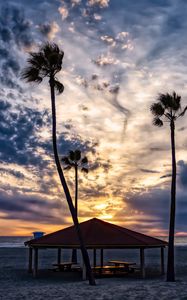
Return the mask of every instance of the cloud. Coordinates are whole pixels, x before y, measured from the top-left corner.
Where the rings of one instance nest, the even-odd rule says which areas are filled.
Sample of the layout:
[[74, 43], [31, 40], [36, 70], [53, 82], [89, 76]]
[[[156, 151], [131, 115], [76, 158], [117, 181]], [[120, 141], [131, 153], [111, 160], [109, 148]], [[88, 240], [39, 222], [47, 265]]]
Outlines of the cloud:
[[68, 17], [69, 13], [68, 9], [66, 9], [68, 8], [64, 6], [59, 8], [59, 13], [61, 14], [62, 18], [62, 20], [64, 20]]
[[44, 23], [37, 26], [37, 27], [42, 34], [50, 40], [53, 40], [56, 36], [56, 35], [60, 30], [59, 25], [54, 21], [51, 23]]
[[63, 156], [64, 155], [66, 154], [71, 150], [75, 151], [74, 150], [78, 149], [82, 152], [88, 154], [86, 153], [90, 153], [95, 154], [97, 151], [98, 142], [95, 141], [91, 139], [89, 140], [85, 140], [79, 136], [77, 135], [74, 137], [70, 135], [69, 138], [66, 134], [62, 133], [61, 133], [58, 139], [58, 143], [59, 147], [58, 146], [59, 152], [59, 154]]
[[177, 162], [177, 164], [179, 167], [179, 179], [178, 177], [179, 183], [183, 186], [181, 187], [187, 188], [187, 163], [186, 163], [182, 160], [181, 160]]
[[7, 167], [5, 168], [0, 167], [0, 173], [2, 176], [7, 173], [8, 174], [12, 175], [17, 178], [20, 179], [24, 179], [25, 177], [25, 176], [22, 172], [14, 170], [15, 169], [7, 169]]
[[22, 93], [22, 89], [20, 85], [18, 80], [20, 69], [20, 60], [19, 62], [20, 50], [23, 48], [30, 48], [34, 42], [32, 30], [32, 25], [29, 20], [25, 18], [24, 11], [20, 8], [13, 5], [6, 4], [8, 5], [0, 6], [1, 19], [0, 20], [0, 43], [1, 41], [0, 50], [0, 55], [1, 59], [0, 64], [1, 71], [0, 80], [0, 84], [11, 89], [15, 89]]
[[110, 0], [88, 0], [87, 3], [88, 6], [99, 6], [101, 8], [105, 8], [109, 6], [109, 4]]
[[[160, 175], [169, 175], [171, 168], [171, 159], [169, 127], [165, 125], [162, 129], [152, 128], [149, 108], [158, 93], [173, 90], [173, 86], [182, 93], [182, 97], [186, 100], [186, 87], [185, 76], [186, 72], [185, 59], [186, 40], [185, 36], [187, 25], [185, 13], [187, 6], [185, 1], [174, 2], [157, 0], [153, 1], [145, 0], [135, 2], [131, 0], [121, 1], [81, 1], [77, 0], [51, 1], [25, 1], [21, 0], [13, 6], [13, 1], [8, 0], [9, 5], [1, 5], [0, 36], [0, 66], [1, 70], [0, 105], [0, 123], [1, 187], [8, 192], [15, 189], [26, 196], [33, 192], [42, 197], [51, 198], [56, 195], [60, 198], [62, 192], [55, 169], [51, 139], [49, 105], [45, 100], [49, 92], [44, 85], [34, 88], [19, 81], [19, 74], [29, 49], [33, 49], [47, 39], [55, 41], [65, 50], [63, 70], [59, 77], [65, 84], [65, 92], [57, 99], [58, 135], [58, 143], [60, 155], [78, 147], [90, 156], [91, 169], [87, 177], [81, 177], [81, 199], [105, 202], [113, 195], [114, 208], [106, 209], [106, 213], [114, 215], [114, 221], [126, 224], [125, 217], [129, 220], [130, 227], [136, 222], [136, 226], [149, 231], [152, 223], [160, 230], [167, 229], [167, 219], [169, 210], [170, 180], [160, 180]], [[179, 217], [178, 223], [181, 230], [186, 231], [185, 211], [186, 175], [186, 139], [182, 133], [187, 126], [185, 117], [176, 124], [177, 141], [176, 146], [178, 160], [183, 161], [178, 167], [178, 204], [177, 213]], [[81, 215], [92, 217], [94, 211], [87, 203], [81, 210]], [[128, 195], [129, 210], [119, 204], [116, 199], [125, 200]], [[115, 206], [122, 210], [122, 214], [115, 214]], [[73, 189], [73, 180], [70, 173], [70, 188]], [[26, 221], [27, 212], [19, 216]], [[123, 129], [123, 139], [119, 138]], [[35, 214], [38, 222], [39, 215]], [[118, 180], [123, 177], [123, 182]], [[19, 217], [18, 211], [15, 218]], [[37, 4], [37, 15], [35, 8]], [[13, 213], [9, 217], [13, 217]]]
[[43, 147], [45, 145], [40, 139], [38, 133], [46, 126], [50, 124], [49, 116], [47, 111], [41, 112], [35, 109], [27, 108], [28, 107], [23, 108], [19, 106], [13, 111], [11, 105], [1, 99], [0, 104], [0, 112], [1, 116], [0, 129], [0, 161], [8, 163], [16, 163], [22, 165], [28, 165], [32, 164], [38, 167], [48, 163], [41, 160], [41, 155], [37, 152], [38, 148]]
[[[0, 193], [0, 203], [1, 211], [5, 214], [0, 218], [4, 219], [19, 220], [33, 222], [37, 222], [41, 224], [60, 224], [65, 216], [65, 212], [63, 207], [64, 205], [58, 200], [53, 199], [53, 201], [50, 201], [44, 197], [36, 195], [24, 195], [20, 193], [14, 192], [14, 194], [9, 194], [1, 190]], [[64, 211], [63, 218], [61, 211]]]
[[104, 35], [99, 38], [107, 44], [112, 45], [110, 46], [115, 46], [116, 44], [115, 40], [112, 36]]
[[160, 179], [167, 178], [173, 177], [172, 176], [172, 174], [166, 174], [162, 176], [161, 175]]
[[116, 36], [108, 35], [101, 35], [100, 38], [105, 44], [109, 46], [111, 51], [114, 52], [118, 53], [120, 55], [122, 51], [120, 50], [127, 50], [131, 51], [134, 49], [133, 42], [130, 38], [130, 36], [129, 32], [122, 31], [117, 33]]
[[25, 18], [23, 10], [18, 8], [19, 7], [6, 5], [1, 8], [1, 17], [0, 26], [1, 30], [0, 31], [3, 42], [8, 43], [10, 44], [13, 40], [18, 46], [22, 46], [29, 47], [32, 45], [33, 41], [31, 30], [31, 23], [27, 20]]
[[155, 174], [156, 173], [160, 173], [160, 172], [155, 170], [143, 169], [144, 168], [140, 169], [140, 171], [146, 173], [150, 173]]
[[99, 169], [103, 169], [103, 170], [99, 172], [103, 172], [108, 173], [109, 171], [112, 167], [111, 161], [110, 160], [104, 161], [100, 158], [98, 157], [94, 157], [94, 162], [89, 162], [89, 168], [88, 166], [89, 171], [94, 171]]
[[82, 31], [82, 26], [91, 27], [93, 27], [100, 22], [103, 18], [101, 13], [103, 9], [106, 9], [109, 5], [109, 0], [90, 0], [86, 1], [76, 0], [67, 1], [69, 0], [64, 0], [61, 4], [61, 5], [58, 9], [59, 12], [63, 21], [66, 22], [72, 23], [75, 25], [69, 27], [71, 32], [75, 32], [75, 27], [79, 30], [77, 31]]
[[114, 58], [115, 57], [112, 57], [110, 53], [108, 53], [105, 55], [103, 54], [101, 55], [97, 58], [93, 60], [94, 63], [99, 66], [104, 67], [110, 65], [115, 65], [119, 64], [119, 60]]
[[75, 5], [80, 5], [82, 0], [71, 0], [71, 3], [72, 7], [77, 6]]
[[184, 127], [184, 126], [180, 128], [179, 127], [178, 131], [183, 131], [187, 129], [187, 127]]

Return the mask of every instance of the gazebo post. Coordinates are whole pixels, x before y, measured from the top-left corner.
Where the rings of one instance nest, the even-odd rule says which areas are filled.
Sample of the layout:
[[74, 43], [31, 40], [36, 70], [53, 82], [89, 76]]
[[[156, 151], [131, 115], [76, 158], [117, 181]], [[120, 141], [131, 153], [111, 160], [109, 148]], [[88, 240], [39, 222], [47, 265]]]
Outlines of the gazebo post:
[[93, 265], [95, 269], [96, 266], [96, 248], [94, 248], [93, 251]]
[[100, 249], [100, 266], [103, 267], [103, 249], [104, 248]]
[[32, 259], [33, 255], [32, 257], [33, 250], [30, 246], [29, 248], [29, 260], [28, 269], [28, 273], [32, 273]]
[[61, 248], [58, 248], [57, 262], [59, 265], [61, 262]]
[[86, 267], [84, 262], [83, 261], [82, 274], [82, 280], [85, 281], [87, 276], [86, 271]]
[[144, 248], [140, 248], [140, 262], [141, 274], [142, 278], [145, 278], [145, 259], [144, 252]]
[[161, 247], [161, 275], [164, 275], [165, 274], [164, 261], [164, 247]]
[[34, 261], [33, 276], [36, 277], [37, 276], [38, 266], [38, 248], [34, 248]]

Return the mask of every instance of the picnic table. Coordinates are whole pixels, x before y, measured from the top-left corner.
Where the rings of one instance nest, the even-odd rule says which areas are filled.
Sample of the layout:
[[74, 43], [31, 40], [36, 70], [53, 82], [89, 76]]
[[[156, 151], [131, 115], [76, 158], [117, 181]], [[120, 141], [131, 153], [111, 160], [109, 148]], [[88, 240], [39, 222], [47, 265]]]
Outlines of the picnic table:
[[64, 262], [60, 263], [56, 263], [52, 265], [56, 267], [55, 269], [52, 270], [59, 271], [80, 271], [81, 269], [80, 265], [76, 263], [72, 262]]
[[121, 266], [119, 265], [123, 266], [127, 266], [136, 265], [136, 263], [132, 262], [121, 261], [117, 260], [110, 260], [109, 263], [114, 264], [116, 266]]
[[110, 265], [101, 266], [97, 266], [92, 268], [95, 273], [98, 274], [102, 275], [103, 274], [126, 274], [131, 273], [135, 270], [134, 269], [133, 267], [137, 264], [132, 262], [119, 261], [115, 260], [112, 260], [108, 262]]
[[73, 263], [74, 262], [61, 262], [63, 263], [57, 263], [52, 265], [56, 267], [58, 267], [56, 268], [60, 271], [70, 271], [72, 267]]
[[136, 263], [132, 262], [121, 261], [115, 260], [110, 260], [109, 263], [115, 265], [113, 266], [117, 269], [124, 268], [124, 270], [128, 272], [132, 272]]

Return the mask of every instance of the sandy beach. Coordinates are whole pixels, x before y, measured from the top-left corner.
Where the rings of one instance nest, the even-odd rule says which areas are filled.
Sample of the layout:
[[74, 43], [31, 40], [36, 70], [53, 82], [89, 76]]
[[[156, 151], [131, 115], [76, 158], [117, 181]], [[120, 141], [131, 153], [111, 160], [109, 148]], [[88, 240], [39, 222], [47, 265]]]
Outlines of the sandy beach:
[[[187, 299], [187, 246], [178, 246], [176, 249], [176, 260], [177, 264], [176, 271], [176, 277], [177, 279], [175, 283], [169, 283], [165, 282], [165, 277], [159, 275], [159, 261], [156, 252], [150, 252], [146, 254], [147, 274], [146, 280], [141, 279], [138, 275], [129, 277], [115, 278], [105, 278], [97, 279], [97, 287], [90, 287], [87, 282], [81, 280], [80, 274], [76, 273], [72, 276], [70, 273], [54, 272], [49, 270], [56, 259], [54, 251], [44, 250], [40, 251], [40, 268], [38, 278], [34, 279], [31, 274], [27, 274], [27, 259], [28, 249], [22, 248], [0, 248], [0, 299], [4, 300], [15, 299], [47, 300], [48, 299], [65, 299], [69, 300], [78, 299], [96, 299], [100, 300], [109, 299], [165, 299]], [[132, 254], [136, 260], [135, 253], [126, 252], [126, 257], [133, 259]], [[106, 253], [106, 260], [112, 253]], [[123, 254], [120, 252], [119, 256]]]

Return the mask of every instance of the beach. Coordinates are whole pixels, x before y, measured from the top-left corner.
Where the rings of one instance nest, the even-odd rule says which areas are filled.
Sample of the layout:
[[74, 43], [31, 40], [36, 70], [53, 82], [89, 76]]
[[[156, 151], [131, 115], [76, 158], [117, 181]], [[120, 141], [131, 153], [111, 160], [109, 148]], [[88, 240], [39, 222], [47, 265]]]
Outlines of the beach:
[[[28, 249], [24, 248], [6, 248], [4, 247], [0, 248], [0, 299], [4, 300], [15, 299], [29, 299], [33, 300], [62, 299], [70, 300], [77, 299], [96, 299], [100, 300], [113, 299], [166, 299], [187, 299], [187, 246], [176, 246], [176, 282], [172, 283], [167, 283], [164, 276], [160, 276], [159, 271], [159, 258], [157, 250], [147, 250], [146, 255], [146, 279], [141, 279], [138, 275], [115, 278], [104, 278], [96, 279], [97, 286], [89, 286], [87, 281], [82, 281], [79, 273], [70, 273], [54, 272], [50, 270], [56, 258], [56, 252], [53, 250], [41, 250], [39, 254], [39, 271], [38, 278], [34, 278], [27, 272], [28, 254]], [[126, 251], [105, 251], [105, 258], [106, 262], [113, 254], [113, 258], [121, 258], [122, 256], [138, 262], [138, 256], [136, 251], [124, 250]], [[64, 259], [68, 259], [69, 253], [64, 253]]]

